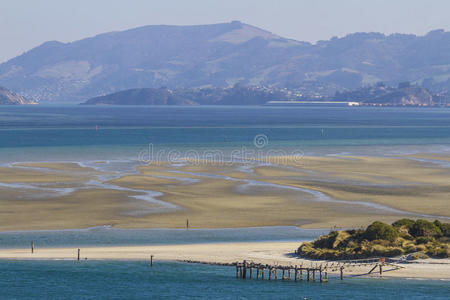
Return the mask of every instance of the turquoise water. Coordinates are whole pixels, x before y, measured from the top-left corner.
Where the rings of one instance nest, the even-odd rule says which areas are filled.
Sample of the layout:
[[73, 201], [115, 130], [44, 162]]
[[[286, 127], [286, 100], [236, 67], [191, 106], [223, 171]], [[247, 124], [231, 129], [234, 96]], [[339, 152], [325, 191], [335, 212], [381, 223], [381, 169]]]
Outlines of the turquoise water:
[[239, 280], [235, 278], [234, 268], [190, 264], [155, 262], [154, 267], [150, 268], [148, 262], [74, 261], [0, 261], [0, 299], [448, 299], [450, 292], [450, 283], [441, 281], [346, 278], [342, 281], [337, 278], [330, 278], [328, 283], [311, 282]]

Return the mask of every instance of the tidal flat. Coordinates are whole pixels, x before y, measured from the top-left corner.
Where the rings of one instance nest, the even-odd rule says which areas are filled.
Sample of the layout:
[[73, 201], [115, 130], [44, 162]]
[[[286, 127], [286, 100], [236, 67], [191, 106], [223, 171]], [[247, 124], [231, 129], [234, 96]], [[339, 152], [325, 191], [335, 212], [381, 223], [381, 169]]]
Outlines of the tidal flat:
[[190, 228], [222, 228], [294, 225], [306, 228], [344, 228], [365, 226], [376, 220], [391, 222], [401, 217], [424, 218], [448, 220], [450, 216], [450, 183], [449, 167], [435, 161], [448, 162], [449, 156], [441, 153], [434, 155], [426, 153], [427, 160], [417, 160], [419, 153], [413, 159], [407, 155], [385, 157], [369, 156], [305, 156], [300, 159], [285, 157], [268, 157], [261, 161], [252, 161], [224, 164], [203, 161], [181, 160], [177, 163], [157, 162], [147, 165], [138, 165], [135, 171], [122, 174], [97, 169], [80, 164], [64, 162], [16, 163], [0, 168], [0, 205], [5, 208], [0, 213], [0, 231], [19, 230], [68, 229], [108, 225], [119, 228], [184, 228], [188, 218]]

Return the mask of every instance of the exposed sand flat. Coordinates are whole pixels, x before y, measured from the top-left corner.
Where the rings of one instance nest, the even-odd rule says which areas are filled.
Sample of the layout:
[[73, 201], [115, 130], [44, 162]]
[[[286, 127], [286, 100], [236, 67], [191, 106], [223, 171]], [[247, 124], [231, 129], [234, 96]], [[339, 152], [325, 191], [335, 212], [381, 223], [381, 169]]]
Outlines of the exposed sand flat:
[[437, 154], [431, 154], [425, 153], [427, 154], [421, 154], [407, 155], [406, 157], [416, 158], [423, 159], [437, 160], [440, 161], [450, 162], [450, 153], [449, 155]]
[[[226, 164], [213, 164], [202, 161], [195, 164], [187, 162], [168, 163], [158, 162], [138, 167], [138, 174], [123, 176], [101, 185], [82, 185], [94, 178], [98, 180], [98, 171], [69, 163], [42, 163], [22, 164], [31, 167], [42, 167], [46, 170], [18, 168], [0, 168], [0, 203], [0, 230], [81, 228], [104, 225], [127, 228], [183, 228], [188, 218], [192, 228], [247, 227], [281, 225], [293, 225], [308, 228], [353, 227], [364, 226], [376, 220], [390, 222], [404, 216], [417, 217], [421, 214], [450, 216], [450, 169], [434, 164], [401, 158], [339, 156], [334, 157], [296, 157], [267, 158], [271, 164], [258, 166], [258, 162]], [[178, 206], [177, 210], [163, 210], [153, 202], [133, 197], [145, 196], [147, 190], [162, 193], [154, 199]], [[46, 190], [31, 190], [8, 187], [7, 183], [45, 185]], [[371, 202], [400, 210], [400, 213], [370, 206]], [[50, 188], [63, 188], [70, 191], [71, 186], [73, 191], [66, 194], [60, 194]]]
[[360, 181], [366, 181], [369, 183], [390, 184], [400, 182], [407, 184], [423, 183], [449, 185], [449, 170], [445, 168], [441, 168], [431, 164], [399, 158], [381, 157], [352, 157], [348, 156], [334, 157], [309, 157], [305, 156], [300, 159], [290, 159], [287, 157], [282, 158], [270, 157], [265, 159], [269, 161], [278, 164], [296, 168], [300, 171], [312, 171], [316, 172], [325, 178], [329, 177], [336, 178]]
[[[125, 260], [149, 260], [150, 255], [154, 255], [154, 262], [163, 261], [190, 260], [215, 263], [231, 263], [245, 260], [257, 263], [287, 265], [298, 265], [309, 266], [326, 262], [300, 259], [292, 255], [301, 243], [295, 242], [254, 242], [250, 243], [222, 243], [145, 246], [96, 247], [81, 247], [81, 258], [96, 259]], [[385, 267], [383, 277], [399, 277], [441, 279], [450, 280], [450, 260], [434, 260], [428, 259], [422, 264], [402, 264], [403, 269], [390, 271], [390, 267]], [[0, 259], [68, 259], [75, 260], [77, 256], [77, 248], [37, 248], [32, 255], [29, 249], [0, 249]], [[360, 275], [368, 273], [370, 266], [344, 268], [344, 275]], [[373, 276], [379, 276], [376, 272]]]
[[83, 167], [76, 163], [68, 163], [46, 162], [29, 162], [27, 163], [17, 163], [13, 165], [16, 166], [22, 167], [39, 168], [55, 170], [58, 170], [68, 172], [80, 172], [99, 173], [101, 173], [92, 168], [88, 167]]
[[363, 201], [383, 204], [398, 209], [424, 214], [450, 216], [450, 179], [449, 170], [424, 163], [399, 159], [371, 157], [362, 157], [326, 158], [318, 157], [310, 158], [306, 157], [303, 169], [312, 170], [313, 174], [309, 176], [304, 176], [293, 179], [291, 170], [287, 171], [285, 175], [281, 174], [279, 170], [272, 176], [270, 167], [264, 167], [255, 171], [264, 177], [266, 181], [303, 188], [311, 189], [322, 192], [336, 199], [351, 201]]
[[98, 190], [83, 190], [64, 196], [53, 198], [25, 198], [23, 194], [15, 195], [11, 192], [7, 193], [1, 193], [0, 206], [0, 228], [2, 231], [15, 230], [32, 230], [57, 229], [86, 228], [94, 226], [100, 226], [108, 224], [115, 226], [120, 224], [125, 226], [133, 223], [133, 219], [138, 219], [144, 215], [151, 213], [152, 209], [159, 209], [150, 203], [129, 197], [131, 193], [123, 191], [96, 189]]
[[[166, 186], [158, 186], [157, 190], [164, 194], [160, 199], [186, 208], [186, 210], [166, 214], [150, 215], [135, 221], [135, 227], [184, 227], [188, 218], [192, 227], [199, 228], [246, 227], [282, 225], [292, 225], [301, 226], [309, 224], [313, 229], [319, 220], [329, 221], [325, 227], [337, 226], [341, 227], [352, 226], [349, 220], [354, 223], [356, 216], [361, 221], [357, 224], [367, 224], [373, 218], [373, 214], [367, 212], [367, 208], [355, 207], [350, 211], [348, 207], [331, 203], [322, 203], [314, 201], [314, 196], [305, 192], [281, 189], [277, 189], [261, 186], [252, 187], [241, 189], [245, 182], [208, 178], [204, 178], [199, 182], [188, 185]], [[151, 187], [151, 178], [146, 182], [133, 182], [129, 187], [142, 189]], [[377, 217], [389, 221], [398, 218], [395, 214], [387, 214]], [[133, 176], [129, 176], [128, 181], [132, 181]], [[120, 182], [112, 181], [116, 184], [123, 184]]]
[[84, 177], [80, 174], [75, 174], [65, 173], [61, 174], [60, 172], [32, 170], [27, 169], [15, 168], [0, 167], [0, 182], [5, 183], [43, 183], [66, 182], [73, 182], [87, 179], [85, 175]]

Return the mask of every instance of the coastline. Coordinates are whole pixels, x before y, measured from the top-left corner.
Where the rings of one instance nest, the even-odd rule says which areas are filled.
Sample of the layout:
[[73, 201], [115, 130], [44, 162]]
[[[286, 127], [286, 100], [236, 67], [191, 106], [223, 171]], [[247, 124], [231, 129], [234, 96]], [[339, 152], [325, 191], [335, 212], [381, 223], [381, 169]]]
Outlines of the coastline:
[[[212, 264], [227, 264], [245, 260], [259, 263], [277, 265], [302, 265], [307, 266], [324, 264], [328, 262], [297, 258], [293, 252], [302, 244], [298, 242], [218, 242], [214, 243], [192, 244], [132, 246], [81, 247], [81, 259], [94, 260], [138, 260], [149, 261], [150, 255], [154, 256], [154, 263], [161, 261], [195, 261]], [[383, 278], [409, 278], [443, 280], [450, 280], [450, 259], [428, 259], [400, 265], [405, 268], [391, 270], [387, 266], [383, 273]], [[65, 248], [36, 248], [33, 255], [29, 249], [22, 248], [10, 249], [0, 249], [0, 260], [77, 260], [77, 248], [71, 247]], [[344, 272], [345, 276], [356, 277], [381, 277], [377, 274], [367, 275], [371, 266], [347, 266]], [[337, 274], [337, 271], [329, 274]]]

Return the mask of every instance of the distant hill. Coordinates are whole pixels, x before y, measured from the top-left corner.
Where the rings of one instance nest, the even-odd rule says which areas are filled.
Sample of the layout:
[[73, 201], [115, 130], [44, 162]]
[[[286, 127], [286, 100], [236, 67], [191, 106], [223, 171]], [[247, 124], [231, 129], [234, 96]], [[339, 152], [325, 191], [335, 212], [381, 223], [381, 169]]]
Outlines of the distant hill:
[[27, 99], [15, 93], [14, 93], [3, 87], [0, 87], [0, 105], [17, 105], [34, 104], [38, 104], [35, 102]]
[[153, 88], [131, 89], [103, 96], [95, 97], [88, 100], [82, 104], [91, 105], [106, 105], [110, 104], [117, 105], [259, 105], [264, 104], [269, 101], [280, 100], [287, 100], [293, 98], [286, 91], [277, 89], [270, 89], [262, 87], [248, 87], [236, 85], [230, 88], [191, 88], [175, 89], [161, 88], [157, 89]]
[[338, 93], [334, 96], [333, 100], [338, 101], [349, 101], [358, 102], [362, 104], [371, 105], [402, 106], [412, 105], [415, 106], [431, 106], [436, 104], [433, 100], [431, 93], [422, 87], [418, 86], [413, 86], [406, 82], [401, 84], [396, 88], [390, 87], [380, 84], [373, 86], [360, 88], [353, 91]]
[[340, 102], [357, 102], [361, 105], [406, 106], [430, 106], [443, 103], [435, 103], [431, 94], [424, 88], [404, 82], [400, 84], [399, 87], [388, 87], [380, 83], [374, 86], [359, 88], [352, 91], [337, 93], [332, 97], [324, 97], [313, 99], [306, 98], [302, 95], [288, 89], [273, 88], [257, 86], [245, 86], [237, 85], [227, 88], [183, 88], [179, 89], [157, 88], [130, 89], [102, 96], [92, 98], [83, 103], [86, 105], [263, 105], [269, 102], [273, 105], [278, 102], [283, 105], [295, 105], [305, 100], [309, 103], [316, 101], [316, 103], [333, 101]]
[[89, 98], [135, 88], [157, 88], [165, 86], [171, 89], [209, 87], [229, 87], [237, 83], [250, 86], [271, 86], [303, 89], [304, 94], [333, 96], [336, 91], [351, 90], [382, 81], [389, 85], [394, 85], [404, 81], [420, 84], [433, 92], [450, 91], [450, 33], [439, 30], [433, 31], [424, 36], [397, 34], [387, 36], [379, 33], [357, 33], [313, 44], [284, 38], [250, 25], [239, 22], [221, 24], [190, 26], [147, 26], [124, 31], [107, 33], [70, 43], [47, 42], [23, 54], [0, 65], [0, 84], [15, 90], [22, 95], [35, 99], [49, 101], [83, 101]]

